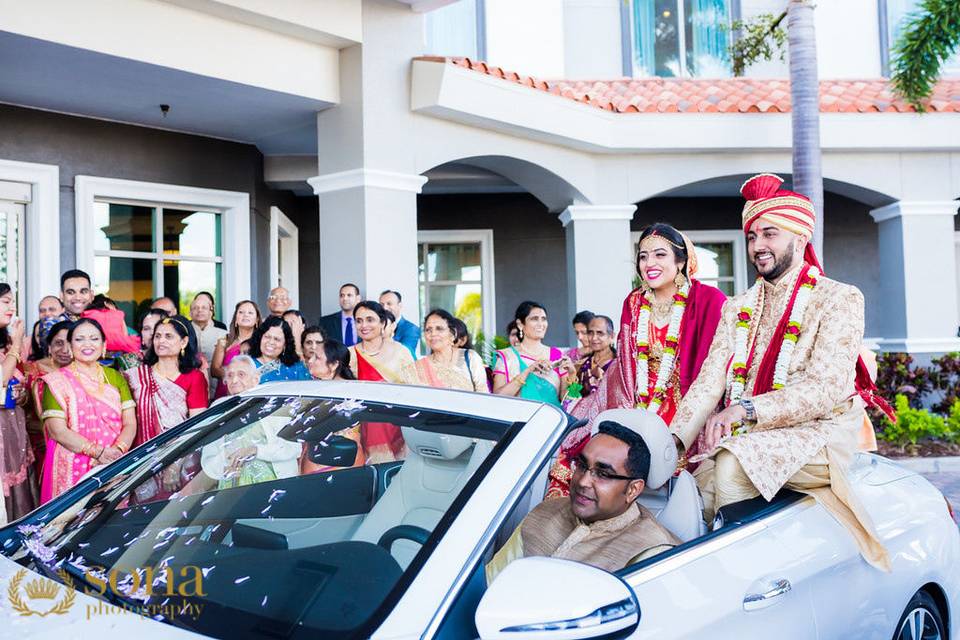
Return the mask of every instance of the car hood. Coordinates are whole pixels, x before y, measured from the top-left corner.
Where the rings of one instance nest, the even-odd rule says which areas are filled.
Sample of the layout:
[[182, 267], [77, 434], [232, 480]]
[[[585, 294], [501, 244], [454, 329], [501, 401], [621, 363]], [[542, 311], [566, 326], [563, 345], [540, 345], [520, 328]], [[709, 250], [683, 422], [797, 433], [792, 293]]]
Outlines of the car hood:
[[[200, 638], [205, 637], [145, 617], [137, 613], [122, 610], [108, 603], [85, 594], [81, 591], [74, 591], [72, 601], [67, 597], [68, 589], [56, 582], [57, 590], [53, 598], [33, 599], [26, 592], [26, 587], [35, 581], [45, 579], [38, 574], [23, 567], [4, 556], [0, 556], [0, 609], [3, 613], [4, 635], [9, 637], [36, 638], [59, 640], [68, 637], [121, 637], [135, 637], [139, 640], [175, 638]], [[50, 611], [59, 604], [62, 611]]]
[[848, 473], [852, 481], [871, 486], [879, 486], [891, 483], [908, 477], [917, 475], [915, 472], [892, 461], [876, 454], [862, 452], [855, 455]]

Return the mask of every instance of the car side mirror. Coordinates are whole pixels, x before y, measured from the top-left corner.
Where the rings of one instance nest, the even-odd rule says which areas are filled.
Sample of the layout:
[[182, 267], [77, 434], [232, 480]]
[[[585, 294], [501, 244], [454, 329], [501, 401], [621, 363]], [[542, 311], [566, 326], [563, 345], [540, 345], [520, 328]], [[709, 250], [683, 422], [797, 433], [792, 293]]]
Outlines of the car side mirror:
[[310, 461], [318, 465], [336, 467], [349, 467], [354, 466], [358, 452], [357, 442], [349, 438], [333, 435], [321, 441], [309, 443], [309, 449], [308, 456]]
[[[635, 630], [640, 620], [640, 611], [635, 596], [629, 586], [618, 577], [595, 567], [567, 560], [543, 557], [529, 557], [513, 561], [495, 579], [482, 598], [475, 615], [475, 623], [481, 640], [563, 638], [569, 640], [579, 640], [591, 638], [625, 638]], [[566, 585], [562, 589], [552, 588], [558, 585]]]

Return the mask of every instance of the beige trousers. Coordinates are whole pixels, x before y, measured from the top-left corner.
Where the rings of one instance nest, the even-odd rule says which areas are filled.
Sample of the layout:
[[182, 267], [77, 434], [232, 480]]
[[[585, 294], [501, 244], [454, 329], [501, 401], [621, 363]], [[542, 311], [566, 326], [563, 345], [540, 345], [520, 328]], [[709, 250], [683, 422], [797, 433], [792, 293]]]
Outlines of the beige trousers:
[[[890, 561], [886, 550], [877, 538], [870, 518], [851, 490], [844, 474], [831, 474], [831, 450], [826, 446], [784, 484], [785, 488], [812, 495], [853, 537], [865, 560], [878, 569], [890, 572]], [[704, 461], [694, 474], [704, 501], [704, 515], [708, 523], [712, 521], [717, 509], [731, 503], [754, 498], [760, 495], [733, 453], [721, 448], [714, 459]]]

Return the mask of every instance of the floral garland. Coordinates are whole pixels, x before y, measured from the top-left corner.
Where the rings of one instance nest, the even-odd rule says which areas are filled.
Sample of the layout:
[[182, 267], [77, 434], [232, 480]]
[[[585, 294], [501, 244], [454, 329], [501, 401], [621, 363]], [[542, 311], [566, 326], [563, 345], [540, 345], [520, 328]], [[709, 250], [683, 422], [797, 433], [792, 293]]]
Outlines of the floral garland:
[[671, 319], [667, 329], [663, 353], [652, 394], [649, 390], [650, 384], [649, 361], [650, 352], [649, 333], [651, 310], [650, 302], [641, 293], [641, 303], [636, 334], [637, 360], [636, 391], [637, 407], [657, 412], [666, 398], [666, 390], [674, 370], [679, 343], [679, 332], [687, 302], [689, 291], [689, 282], [685, 282], [673, 297]]
[[[809, 266], [801, 276], [801, 282], [789, 317], [775, 365], [773, 383], [773, 389], [782, 389], [785, 385], [793, 352], [802, 330], [802, 320], [812, 292], [817, 283], [820, 272], [817, 267]], [[750, 304], [740, 308], [737, 317], [734, 354], [732, 362], [730, 388], [728, 396], [730, 405], [738, 403], [742, 397], [745, 387], [748, 370], [747, 361], [747, 351], [750, 328], [756, 308], [762, 306], [762, 284], [759, 279], [752, 288], [748, 297]]]

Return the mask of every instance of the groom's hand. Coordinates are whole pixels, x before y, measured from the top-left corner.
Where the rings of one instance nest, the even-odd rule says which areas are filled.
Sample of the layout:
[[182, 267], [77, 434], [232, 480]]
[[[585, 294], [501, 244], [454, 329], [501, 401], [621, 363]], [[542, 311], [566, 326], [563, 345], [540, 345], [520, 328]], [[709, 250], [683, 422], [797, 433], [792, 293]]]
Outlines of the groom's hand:
[[730, 436], [735, 425], [743, 421], [746, 417], [746, 411], [740, 404], [735, 404], [728, 407], [722, 411], [711, 416], [707, 420], [704, 428], [706, 449], [705, 453], [713, 451], [722, 438], [725, 438]]

